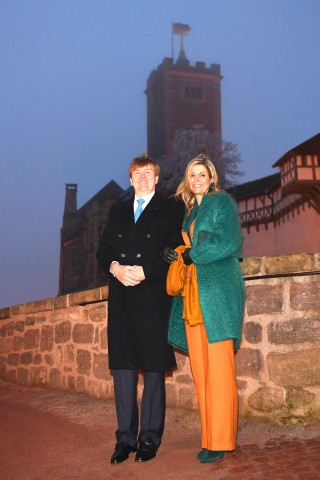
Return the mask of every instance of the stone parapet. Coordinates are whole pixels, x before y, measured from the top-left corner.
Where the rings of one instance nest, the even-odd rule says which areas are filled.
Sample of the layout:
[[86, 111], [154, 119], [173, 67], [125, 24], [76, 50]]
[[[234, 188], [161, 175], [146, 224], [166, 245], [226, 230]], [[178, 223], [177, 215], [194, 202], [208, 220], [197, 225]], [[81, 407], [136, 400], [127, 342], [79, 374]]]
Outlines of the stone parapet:
[[[258, 417], [279, 423], [305, 423], [314, 421], [320, 417], [320, 254], [302, 254], [279, 257], [253, 257], [244, 259], [242, 267], [246, 288], [246, 302], [242, 344], [236, 354], [237, 377], [240, 400], [240, 415]], [[0, 378], [10, 382], [86, 393], [97, 398], [113, 398], [113, 383], [108, 367], [107, 335], [108, 287], [94, 289], [0, 309]], [[167, 376], [167, 405], [188, 408], [198, 408], [188, 357], [177, 351], [178, 370]], [[141, 396], [142, 379], [139, 380], [139, 392]]]

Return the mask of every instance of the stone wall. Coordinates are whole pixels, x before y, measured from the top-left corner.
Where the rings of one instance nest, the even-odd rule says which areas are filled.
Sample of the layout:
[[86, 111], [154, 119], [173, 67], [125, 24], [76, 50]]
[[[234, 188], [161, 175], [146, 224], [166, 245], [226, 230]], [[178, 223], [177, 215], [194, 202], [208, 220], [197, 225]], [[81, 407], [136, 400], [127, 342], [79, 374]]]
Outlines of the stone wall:
[[[302, 254], [277, 257], [253, 257], [245, 259], [242, 265], [247, 295], [242, 345], [236, 355], [237, 375], [240, 400], [240, 416], [262, 417], [276, 423], [303, 423], [315, 421], [320, 415], [320, 254]], [[108, 287], [104, 287], [82, 292], [0, 309], [0, 378], [10, 382], [86, 393], [98, 398], [113, 398], [112, 378], [108, 369], [107, 354], [107, 339]], [[187, 355], [177, 352], [178, 369], [167, 377], [167, 403], [171, 406], [197, 408], [197, 403]], [[138, 388], [141, 395], [142, 378]]]

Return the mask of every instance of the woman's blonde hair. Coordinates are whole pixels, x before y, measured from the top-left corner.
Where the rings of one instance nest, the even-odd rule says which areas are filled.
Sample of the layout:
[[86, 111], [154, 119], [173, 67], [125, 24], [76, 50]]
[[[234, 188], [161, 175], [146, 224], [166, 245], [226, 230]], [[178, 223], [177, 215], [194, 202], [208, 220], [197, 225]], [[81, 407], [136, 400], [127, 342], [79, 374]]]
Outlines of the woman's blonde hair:
[[218, 182], [218, 176], [215, 168], [212, 162], [203, 154], [199, 154], [198, 156], [194, 158], [188, 163], [184, 176], [182, 180], [178, 186], [176, 191], [175, 196], [181, 198], [184, 202], [188, 211], [191, 209], [194, 203], [195, 199], [195, 195], [191, 192], [188, 179], [191, 168], [196, 165], [204, 165], [208, 172], [211, 181], [212, 187], [210, 186], [207, 194], [212, 194], [220, 190]]

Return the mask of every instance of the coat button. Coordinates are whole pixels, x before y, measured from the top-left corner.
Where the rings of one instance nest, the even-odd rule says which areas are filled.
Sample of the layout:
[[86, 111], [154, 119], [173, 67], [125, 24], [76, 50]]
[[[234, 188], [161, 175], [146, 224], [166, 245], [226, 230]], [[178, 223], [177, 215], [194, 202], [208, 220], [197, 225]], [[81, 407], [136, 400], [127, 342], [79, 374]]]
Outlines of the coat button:
[[146, 236], [148, 237], [146, 238], [151, 238], [151, 234], [148, 233]]
[[125, 258], [126, 254], [125, 256], [125, 253], [121, 253], [120, 256], [123, 258]]
[[141, 256], [141, 254], [139, 252], [137, 255], [136, 253], [136, 258], [140, 258]]
[[122, 238], [122, 234], [119, 233], [118, 236], [118, 238]]

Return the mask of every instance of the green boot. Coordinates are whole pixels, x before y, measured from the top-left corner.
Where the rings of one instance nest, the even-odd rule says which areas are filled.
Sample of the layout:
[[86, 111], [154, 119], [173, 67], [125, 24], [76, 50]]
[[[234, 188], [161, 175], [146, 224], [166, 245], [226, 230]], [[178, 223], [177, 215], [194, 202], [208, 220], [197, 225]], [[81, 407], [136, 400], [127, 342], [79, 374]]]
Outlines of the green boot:
[[203, 456], [208, 450], [206, 448], [202, 448], [202, 449], [196, 456], [196, 458], [201, 459]]
[[217, 451], [207, 450], [200, 458], [200, 463], [208, 463], [216, 461], [224, 457], [225, 453], [224, 451]]

